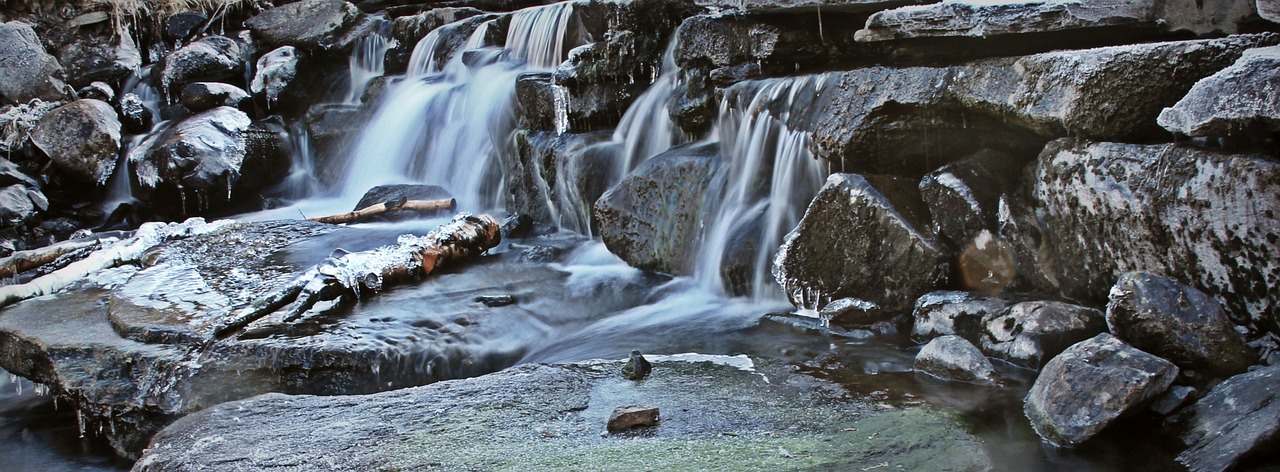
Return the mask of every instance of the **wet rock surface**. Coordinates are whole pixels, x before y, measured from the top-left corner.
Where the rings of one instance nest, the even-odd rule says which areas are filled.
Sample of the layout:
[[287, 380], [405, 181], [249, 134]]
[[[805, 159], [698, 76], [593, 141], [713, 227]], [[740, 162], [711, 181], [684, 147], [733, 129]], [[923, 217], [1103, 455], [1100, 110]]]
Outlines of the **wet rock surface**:
[[[949, 255], [931, 234], [921, 231], [925, 211], [914, 182], [889, 178], [873, 180], [854, 174], [833, 174], [810, 205], [798, 227], [788, 234], [774, 261], [773, 274], [793, 304], [803, 307], [821, 306], [829, 300], [847, 297], [864, 298], [888, 309], [901, 309], [946, 280]], [[857, 232], [849, 232], [848, 228], [862, 228]]]
[[[619, 363], [519, 366], [496, 374], [361, 397], [326, 397], [267, 395], [215, 407], [186, 417], [158, 436], [136, 470], [166, 470], [216, 462], [231, 469], [285, 466], [347, 469], [444, 467], [517, 468], [645, 468], [727, 470], [758, 467], [779, 470], [823, 468], [851, 469], [889, 462], [913, 469], [985, 470], [992, 466], [978, 443], [950, 419], [922, 407], [880, 412], [854, 402], [830, 403], [820, 388], [798, 388], [787, 385], [814, 385], [815, 380], [771, 371], [753, 372], [707, 362], [667, 361], [656, 363], [661, 374], [639, 384], [615, 377]], [[643, 436], [599, 434], [617, 403], [638, 399], [663, 411], [662, 422]], [[841, 444], [838, 449], [821, 445], [827, 440]], [[431, 415], [422, 414], [420, 405], [431, 405]], [[377, 447], [363, 447], [372, 440]]]
[[[1275, 207], [1280, 200], [1276, 160], [1263, 155], [1225, 153], [1171, 145], [1131, 145], [1067, 139], [1050, 143], [1034, 165], [1030, 191], [1034, 209], [1042, 215], [1039, 240], [1051, 243], [1036, 250], [1036, 267], [1051, 276], [1045, 290], [1058, 291], [1080, 299], [1101, 302], [1120, 275], [1133, 271], [1157, 272], [1193, 284], [1223, 305], [1237, 324], [1250, 325], [1252, 331], [1275, 329], [1274, 308], [1278, 302], [1267, 281], [1280, 274], [1280, 212]], [[1022, 231], [1016, 244], [1031, 245], [1034, 231]], [[1075, 236], [1080, 234], [1093, 235], [1088, 241]], [[1200, 215], [1222, 215], [1211, 219]]]
[[1212, 389], [1184, 412], [1179, 414], [1186, 428], [1181, 438], [1190, 447], [1176, 458], [1191, 471], [1229, 470], [1245, 464], [1248, 459], [1266, 455], [1274, 451], [1271, 447], [1280, 436], [1280, 402], [1275, 401], [1280, 387], [1280, 366], [1269, 366], [1232, 377]]
[[1032, 369], [1040, 369], [1044, 364], [1070, 346], [1093, 337], [1107, 330], [1106, 319], [1102, 311], [1061, 302], [1045, 301], [1015, 303], [1003, 314], [984, 318], [985, 331], [979, 345], [987, 355], [1004, 360], [1016, 365]]
[[1106, 321], [1110, 331], [1133, 346], [1172, 361], [1183, 369], [1214, 376], [1224, 376], [1241, 373], [1257, 361], [1257, 356], [1246, 346], [1245, 341], [1220, 305], [1201, 291], [1171, 279], [1143, 272], [1135, 272], [1122, 275], [1110, 292]]
[[78, 182], [94, 185], [103, 185], [115, 169], [121, 145], [121, 123], [115, 110], [106, 102], [90, 99], [81, 99], [51, 110], [32, 131], [31, 141], [49, 156], [59, 171]]
[[915, 301], [912, 317], [911, 338], [919, 342], [925, 342], [938, 336], [957, 335], [977, 343], [983, 336], [985, 321], [1003, 314], [1015, 301], [996, 296], [973, 292], [951, 291], [940, 291], [926, 294]]
[[975, 345], [957, 335], [947, 335], [933, 339], [922, 348], [915, 360], [914, 369], [945, 380], [985, 384], [995, 383], [996, 373], [991, 363]]
[[221, 106], [225, 106], [233, 108], [240, 108], [249, 97], [248, 93], [241, 88], [228, 84], [213, 82], [198, 82], [186, 85], [180, 93], [180, 103], [189, 110], [193, 112], [203, 112]]
[[158, 87], [162, 93], [178, 94], [189, 82], [208, 81], [214, 82], [233, 79], [244, 70], [243, 51], [241, 45], [234, 40], [224, 36], [208, 36], [184, 46], [165, 56], [156, 66], [153, 72]]
[[1087, 440], [1128, 413], [1135, 412], [1163, 393], [1178, 376], [1179, 369], [1170, 362], [1134, 348], [1105, 333], [1070, 347], [1047, 363], [1026, 397], [1023, 409], [1033, 428], [1046, 442], [1061, 446], [1076, 446]]
[[594, 217], [599, 222], [601, 237], [612, 252], [635, 267], [678, 274], [688, 274], [692, 272], [693, 247], [699, 233], [697, 226], [703, 211], [703, 195], [690, 194], [688, 189], [706, 189], [715, 173], [719, 160], [715, 157], [718, 147], [704, 145], [677, 149], [647, 160], [618, 185], [603, 195], [595, 204]]
[[1229, 67], [1200, 81], [1176, 104], [1162, 111], [1158, 120], [1161, 126], [1172, 132], [1189, 136], [1213, 137], [1234, 136], [1249, 138], [1264, 138], [1280, 132], [1280, 101], [1273, 92], [1280, 86], [1280, 46], [1246, 50], [1241, 58]]

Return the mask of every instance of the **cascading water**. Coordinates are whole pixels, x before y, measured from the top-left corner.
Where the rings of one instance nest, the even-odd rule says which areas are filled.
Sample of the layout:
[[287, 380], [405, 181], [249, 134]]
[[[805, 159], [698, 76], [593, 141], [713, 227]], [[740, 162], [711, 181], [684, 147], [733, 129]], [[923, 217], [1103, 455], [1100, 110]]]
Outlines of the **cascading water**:
[[[133, 201], [131, 177], [133, 173], [130, 162], [127, 158], [129, 151], [138, 145], [149, 133], [140, 133], [130, 137], [124, 142], [119, 154], [116, 170], [109, 179], [107, 194], [103, 201], [103, 209], [110, 211], [121, 204]], [[152, 67], [148, 66], [137, 71], [131, 76], [126, 79], [121, 90], [123, 94], [133, 94], [137, 96], [142, 105], [152, 117], [160, 117], [160, 109], [161, 97], [157, 89], [152, 85], [151, 76]], [[155, 129], [158, 123], [151, 127]]]
[[[721, 103], [716, 133], [721, 145], [722, 165], [712, 191], [723, 191], [723, 198], [709, 210], [695, 271], [697, 281], [712, 290], [723, 290], [730, 285], [733, 292], [746, 293], [757, 299], [778, 299], [782, 294], [770, 276], [769, 265], [784, 235], [797, 225], [810, 199], [816, 194], [828, 172], [826, 164], [812, 155], [810, 137], [805, 133], [790, 129], [787, 125], [793, 114], [803, 113], [822, 90], [823, 76], [765, 80], [750, 87], [729, 89]], [[726, 258], [733, 242], [744, 238], [757, 237], [756, 249], [745, 275], [751, 280], [726, 280]]]
[[359, 103], [367, 85], [375, 78], [383, 75], [385, 71], [384, 61], [386, 52], [397, 45], [396, 41], [387, 37], [390, 22], [383, 20], [374, 32], [361, 38], [356, 44], [349, 59], [350, 80], [346, 102], [352, 104]]
[[613, 135], [613, 141], [622, 144], [619, 154], [618, 174], [614, 184], [645, 160], [680, 144], [689, 142], [689, 138], [670, 117], [666, 104], [675, 91], [679, 74], [675, 59], [676, 40], [672, 38], [669, 42], [662, 59], [661, 73], [654, 83], [627, 109]]
[[566, 36], [575, 17], [572, 3], [560, 3], [517, 11], [511, 17], [505, 47], [497, 48], [485, 43], [492, 22], [482, 23], [470, 36], [465, 47], [449, 57], [440, 71], [437, 50], [444, 41], [442, 35], [457, 29], [446, 26], [425, 36], [414, 49], [408, 77], [389, 92], [359, 139], [349, 165], [348, 179], [342, 185], [343, 198], [354, 199], [373, 186], [410, 181], [440, 185], [453, 193], [461, 208], [471, 210], [494, 208], [501, 202], [502, 181], [498, 163], [501, 153], [511, 152], [509, 136], [516, 126], [514, 89], [517, 75], [527, 71], [551, 69], [564, 61], [566, 49], [586, 43], [588, 38]]

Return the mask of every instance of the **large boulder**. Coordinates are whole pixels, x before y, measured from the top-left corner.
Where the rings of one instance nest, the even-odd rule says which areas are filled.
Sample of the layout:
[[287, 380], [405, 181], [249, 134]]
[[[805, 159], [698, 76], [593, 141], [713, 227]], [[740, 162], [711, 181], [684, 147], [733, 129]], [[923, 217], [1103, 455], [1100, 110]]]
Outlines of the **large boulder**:
[[47, 53], [39, 38], [29, 24], [15, 21], [0, 24], [0, 99], [8, 103], [24, 103], [36, 98], [54, 101], [63, 99], [67, 96], [66, 85], [61, 81], [62, 67], [54, 56]]
[[81, 99], [54, 109], [44, 116], [32, 132], [31, 137], [33, 143], [48, 155], [60, 173], [78, 182], [100, 185], [104, 185], [115, 169], [121, 144], [121, 123], [115, 110], [107, 103], [92, 99]]
[[[1203, 40], [1154, 43], [978, 60], [950, 67], [869, 67], [820, 75], [740, 82], [724, 90], [725, 99], [752, 95], [759, 89], [780, 80], [812, 84], [813, 92], [798, 96], [791, 108], [773, 113], [791, 130], [811, 136], [816, 154], [846, 172], [899, 175], [917, 179], [945, 164], [990, 147], [1021, 160], [1042, 149], [1047, 140], [1065, 135], [1114, 140], [1164, 139], [1169, 134], [1155, 123], [1162, 108], [1177, 102], [1198, 81], [1234, 63], [1247, 49], [1280, 43], [1280, 34], [1258, 34]], [[1141, 82], [1142, 87], [1117, 86]]]
[[952, 0], [930, 5], [904, 7], [875, 13], [868, 20], [865, 28], [854, 37], [859, 41], [880, 41], [896, 39], [955, 37], [984, 38], [1020, 34], [1088, 30], [1102, 32], [1119, 27], [1170, 32], [1188, 31], [1200, 34], [1216, 32], [1236, 33], [1242, 23], [1254, 14], [1253, 0], [1147, 0], [1127, 1], [1105, 0], [1044, 0], [1032, 1], [1010, 0]]
[[594, 219], [598, 224], [601, 237], [609, 250], [633, 266], [645, 269], [678, 274], [692, 273], [697, 238], [700, 234], [699, 223], [704, 210], [704, 194], [719, 166], [718, 145], [697, 145], [678, 148], [647, 160], [619, 183], [599, 198], [594, 207]]
[[1260, 17], [1273, 22], [1280, 23], [1280, 2], [1273, 0], [1256, 0], [1257, 11]]
[[1190, 136], [1253, 136], [1267, 138], [1280, 132], [1280, 95], [1274, 92], [1280, 88], [1280, 45], [1245, 51], [1241, 58], [1229, 67], [1196, 83], [1185, 97], [1169, 108], [1165, 108], [1158, 117], [1158, 123], [1170, 132]]
[[1039, 278], [1042, 290], [1057, 291], [1076, 299], [1102, 302], [1121, 274], [1137, 271], [1157, 273], [1190, 283], [1222, 303], [1237, 324], [1252, 326], [1251, 330], [1276, 330], [1276, 312], [1280, 301], [1272, 283], [1280, 274], [1280, 163], [1266, 155], [1230, 154], [1173, 145], [1134, 145], [1063, 139], [1049, 144], [1031, 170], [1029, 211], [1038, 216], [1033, 220], [1019, 220], [1024, 226], [1010, 238], [1036, 260], [1019, 266], [1045, 272], [1048, 276]]
[[309, 108], [303, 119], [312, 146], [316, 176], [323, 185], [331, 185], [342, 181], [347, 167], [347, 158], [351, 148], [369, 120], [369, 108], [349, 104], [327, 103], [320, 103]]
[[855, 297], [871, 301], [891, 311], [906, 308], [921, 295], [937, 287], [947, 279], [950, 255], [927, 230], [927, 211], [920, 200], [915, 181], [886, 177], [868, 178], [855, 174], [832, 174], [810, 205], [798, 226], [787, 235], [774, 260], [773, 274], [792, 303], [801, 307], [816, 308], [833, 299]]
[[1111, 332], [1135, 347], [1171, 360], [1183, 369], [1218, 377], [1241, 373], [1257, 361], [1257, 355], [1247, 347], [1245, 341], [1219, 304], [1203, 292], [1172, 279], [1143, 272], [1133, 272], [1122, 275], [1110, 291], [1106, 320]]
[[254, 124], [243, 111], [223, 106], [193, 115], [149, 136], [129, 152], [128, 158], [147, 199], [154, 205], [181, 206], [162, 210], [179, 214], [189, 214], [222, 207], [240, 193], [252, 193], [278, 181], [288, 169], [290, 159], [282, 153], [283, 130]]
[[153, 71], [153, 77], [162, 93], [177, 93], [186, 85], [193, 82], [204, 81], [216, 82], [238, 78], [242, 72], [244, 65], [242, 46], [234, 40], [225, 36], [214, 35], [206, 37], [183, 46], [162, 58]]
[[1177, 456], [1177, 460], [1195, 472], [1219, 471], [1233, 469], [1248, 459], [1275, 453], [1274, 445], [1280, 438], [1280, 384], [1280, 366], [1269, 366], [1232, 377], [1217, 385], [1179, 416], [1185, 428], [1181, 438], [1189, 447]]
[[245, 25], [256, 35], [264, 40], [271, 47], [292, 46], [305, 50], [326, 50], [341, 48], [340, 41], [346, 29], [356, 24], [363, 15], [355, 5], [342, 0], [305, 0], [279, 6], [261, 13], [246, 21]]
[[1107, 327], [1104, 314], [1096, 309], [1054, 301], [1031, 301], [1013, 304], [1001, 315], [983, 318], [984, 330], [979, 346], [986, 355], [1004, 360], [1022, 367], [1038, 370], [1048, 361], [1069, 347], [1106, 331]]
[[94, 81], [103, 81], [111, 83], [117, 83], [136, 71], [142, 66], [141, 54], [131, 34], [117, 34], [113, 36], [101, 35], [76, 35], [71, 42], [57, 51], [60, 63], [64, 65], [67, 82], [75, 87], [83, 87]]
[[1127, 345], [1110, 334], [1104, 333], [1072, 346], [1048, 362], [1028, 393], [1024, 403], [1024, 412], [1039, 437], [1053, 445], [1070, 447], [1081, 444], [1126, 414], [1137, 411], [1166, 391], [1178, 375], [1179, 369], [1172, 363]]
[[996, 373], [991, 363], [978, 348], [965, 339], [955, 335], [936, 337], [924, 346], [915, 359], [913, 369], [929, 374], [944, 380], [984, 384], [995, 383]]

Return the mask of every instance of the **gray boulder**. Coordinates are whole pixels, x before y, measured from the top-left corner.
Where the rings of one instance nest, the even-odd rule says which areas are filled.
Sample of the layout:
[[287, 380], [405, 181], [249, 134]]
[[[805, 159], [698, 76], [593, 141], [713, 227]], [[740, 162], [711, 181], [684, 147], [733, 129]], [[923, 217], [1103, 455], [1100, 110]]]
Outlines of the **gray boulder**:
[[1041, 33], [1121, 27], [1157, 29], [1170, 32], [1187, 31], [1199, 34], [1217, 32], [1236, 33], [1242, 23], [1253, 14], [1253, 0], [1148, 0], [1129, 1], [1093, 0], [986, 1], [976, 0], [955, 0], [924, 6], [904, 7], [875, 13], [867, 21], [866, 28], [857, 32], [855, 39], [863, 42], [918, 38], [957, 37], [983, 38], [1018, 34]]
[[345, 30], [354, 25], [363, 15], [355, 5], [342, 0], [304, 0], [279, 6], [261, 13], [246, 21], [245, 25], [256, 35], [261, 38], [271, 47], [292, 46], [305, 50], [326, 50], [340, 48], [339, 42]]
[[128, 158], [143, 189], [142, 197], [160, 210], [177, 215], [184, 215], [222, 207], [238, 195], [250, 197], [260, 190], [279, 181], [288, 170], [290, 161], [284, 145], [285, 135], [283, 128], [265, 123], [253, 123], [243, 111], [223, 106], [190, 116], [150, 135], [129, 152]]
[[843, 327], [850, 327], [865, 328], [880, 322], [887, 321], [893, 313], [887, 312], [874, 303], [864, 300], [850, 297], [838, 299], [829, 303], [819, 311], [820, 318], [825, 320], [829, 323]]
[[935, 288], [947, 279], [950, 255], [929, 232], [925, 232], [927, 216], [914, 181], [884, 177], [870, 179], [854, 174], [833, 174], [810, 204], [798, 226], [786, 236], [774, 259], [773, 274], [794, 306], [814, 308], [828, 300], [857, 296], [893, 311], [905, 308], [921, 295]]
[[37, 181], [23, 172], [18, 165], [0, 156], [0, 186], [7, 186], [15, 184], [23, 184], [31, 188], [35, 188], [39, 187]]
[[9, 227], [21, 224], [35, 216], [36, 208], [26, 186], [21, 184], [13, 184], [0, 189], [0, 227]]
[[598, 224], [601, 238], [612, 253], [638, 268], [677, 274], [691, 274], [697, 237], [701, 234], [699, 224], [703, 211], [704, 194], [718, 168], [717, 145], [701, 145], [675, 149], [647, 160], [595, 202], [593, 217]]
[[955, 335], [946, 335], [934, 339], [924, 346], [915, 358], [914, 369], [934, 376], [944, 380], [984, 384], [995, 383], [996, 373], [993, 366], [978, 348], [965, 339]]
[[1273, 0], [1256, 0], [1256, 6], [1259, 16], [1265, 19], [1273, 22], [1280, 23], [1280, 2]]
[[121, 123], [115, 110], [108, 103], [91, 99], [81, 99], [54, 109], [44, 116], [32, 132], [31, 141], [46, 154], [61, 173], [79, 182], [100, 185], [104, 185], [115, 169], [121, 144]]
[[1019, 266], [1047, 272], [1040, 290], [1061, 292], [1072, 299], [1102, 301], [1121, 274], [1145, 270], [1188, 282], [1209, 294], [1226, 308], [1236, 324], [1251, 325], [1254, 331], [1277, 328], [1275, 315], [1280, 299], [1272, 288], [1274, 274], [1280, 273], [1280, 164], [1272, 157], [1259, 154], [1228, 154], [1172, 145], [1134, 145], [1063, 139], [1049, 144], [1031, 169], [1028, 210], [1038, 216], [1009, 237], [1035, 260]]
[[958, 335], [976, 344], [984, 337], [987, 321], [1002, 315], [1015, 301], [981, 293], [954, 291], [941, 291], [928, 293], [916, 300], [912, 314], [913, 320], [911, 334], [912, 339], [918, 342], [925, 342], [936, 337], [947, 335]]
[[204, 81], [216, 82], [235, 79], [242, 73], [244, 65], [242, 46], [231, 38], [216, 35], [206, 37], [183, 46], [162, 58], [153, 71], [153, 75], [157, 81], [157, 85], [163, 93], [179, 92], [185, 85], [193, 82]]
[[347, 156], [356, 139], [363, 130], [369, 118], [369, 108], [347, 104], [327, 103], [320, 103], [310, 107], [303, 118], [313, 148], [316, 176], [322, 184], [331, 185], [341, 181], [345, 177]]
[[9, 103], [25, 103], [36, 98], [53, 101], [65, 99], [66, 95], [66, 85], [61, 81], [62, 67], [54, 56], [47, 53], [39, 38], [29, 24], [15, 21], [0, 24], [0, 98]]
[[261, 56], [257, 62], [256, 72], [250, 86], [250, 90], [255, 94], [264, 98], [269, 109], [274, 106], [297, 76], [300, 53], [293, 46], [283, 46]]
[[1183, 99], [1160, 113], [1158, 123], [1170, 132], [1190, 136], [1256, 136], [1265, 138], [1280, 132], [1280, 95], [1274, 92], [1280, 88], [1280, 45], [1245, 51], [1241, 58], [1229, 67], [1196, 83]]
[[1106, 319], [1102, 311], [1061, 302], [1047, 301], [1033, 301], [1014, 304], [1002, 314], [983, 319], [984, 332], [979, 345], [986, 355], [1004, 360], [1016, 365], [1035, 370], [1041, 369], [1044, 364], [1070, 346], [1107, 331]]
[[435, 185], [401, 184], [387, 185], [374, 187], [368, 190], [354, 207], [353, 211], [377, 204], [398, 199], [413, 200], [434, 200], [451, 198], [451, 194], [445, 188]]
[[1280, 366], [1270, 366], [1232, 377], [1214, 387], [1180, 416], [1186, 428], [1181, 438], [1189, 447], [1177, 456], [1177, 460], [1193, 472], [1203, 472], [1233, 469], [1249, 458], [1274, 453], [1274, 444], [1280, 437], [1280, 402], [1277, 396], [1280, 391]]
[[1235, 330], [1235, 326], [1218, 303], [1202, 292], [1175, 280], [1143, 272], [1132, 272], [1122, 275], [1110, 291], [1106, 320], [1111, 332], [1133, 346], [1172, 361], [1183, 369], [1218, 377], [1241, 373], [1257, 361], [1257, 355], [1246, 346], [1245, 339]]
[[222, 106], [226, 106], [239, 109], [250, 97], [248, 93], [241, 88], [228, 84], [216, 82], [194, 82], [183, 87], [180, 96], [180, 103], [190, 111], [198, 113]]
[[136, 71], [142, 64], [141, 54], [131, 34], [117, 34], [112, 36], [104, 35], [75, 35], [72, 41], [57, 51], [59, 62], [64, 65], [67, 82], [75, 87], [82, 87], [94, 81], [117, 83]]
[[1048, 443], [1069, 448], [1081, 444], [1128, 413], [1138, 411], [1169, 388], [1179, 372], [1174, 364], [1125, 344], [1110, 334], [1104, 333], [1072, 346], [1048, 362], [1034, 383], [1024, 402], [1024, 413], [1039, 436]]

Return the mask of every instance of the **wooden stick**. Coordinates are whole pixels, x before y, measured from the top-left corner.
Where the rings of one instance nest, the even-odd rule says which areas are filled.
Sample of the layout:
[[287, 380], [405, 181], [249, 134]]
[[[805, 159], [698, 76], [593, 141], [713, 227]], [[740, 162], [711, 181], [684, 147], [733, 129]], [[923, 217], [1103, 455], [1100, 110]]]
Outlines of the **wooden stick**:
[[456, 207], [456, 201], [451, 198], [438, 200], [395, 200], [371, 205], [352, 212], [315, 218], [309, 218], [309, 220], [329, 224], [339, 224], [359, 222], [378, 215], [400, 211], [434, 212], [439, 211], [453, 211]]

